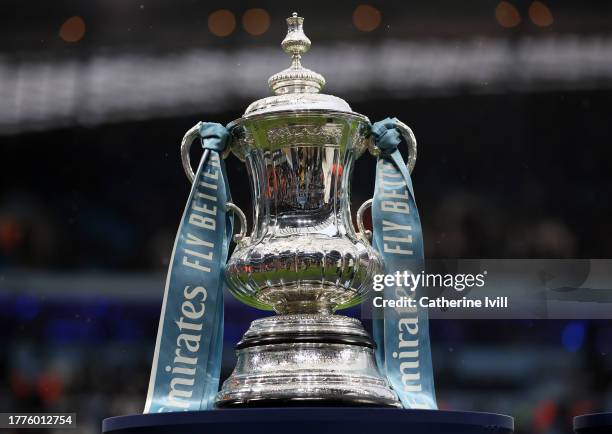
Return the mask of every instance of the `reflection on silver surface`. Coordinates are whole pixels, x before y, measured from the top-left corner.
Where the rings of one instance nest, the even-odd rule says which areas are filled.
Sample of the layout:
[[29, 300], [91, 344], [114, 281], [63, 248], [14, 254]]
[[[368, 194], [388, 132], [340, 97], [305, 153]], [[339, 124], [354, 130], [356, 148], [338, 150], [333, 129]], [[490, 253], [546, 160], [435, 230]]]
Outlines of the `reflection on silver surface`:
[[295, 114], [279, 115], [272, 117], [259, 117], [243, 121], [239, 128], [244, 129], [244, 139], [241, 144], [251, 181], [254, 204], [254, 222], [251, 236], [237, 247], [226, 267], [227, 280], [231, 290], [242, 300], [255, 306], [269, 308], [281, 313], [317, 311], [330, 312], [339, 307], [357, 303], [363, 298], [374, 274], [381, 270], [380, 258], [368, 243], [357, 236], [351, 220], [349, 192], [354, 160], [366, 147], [366, 130], [362, 119], [351, 115], [331, 114], [326, 117], [312, 115], [295, 120]]

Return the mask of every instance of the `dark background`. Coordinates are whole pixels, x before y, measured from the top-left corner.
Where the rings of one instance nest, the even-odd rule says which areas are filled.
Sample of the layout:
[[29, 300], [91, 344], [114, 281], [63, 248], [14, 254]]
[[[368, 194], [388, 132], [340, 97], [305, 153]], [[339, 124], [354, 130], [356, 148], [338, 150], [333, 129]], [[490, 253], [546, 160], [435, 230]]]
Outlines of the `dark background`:
[[[266, 79], [289, 64], [279, 45], [286, 31], [284, 20], [294, 9], [306, 18], [305, 31], [314, 44], [302, 63], [327, 77], [326, 92], [340, 96], [373, 121], [395, 115], [413, 128], [419, 142], [419, 155], [413, 177], [429, 258], [610, 258], [611, 231], [610, 110], [612, 98], [612, 5], [597, 1], [368, 2], [301, 2], [97, 0], [93, 1], [3, 2], [0, 24], [0, 411], [73, 411], [79, 414], [79, 433], [97, 432], [102, 417], [142, 411], [168, 258], [189, 187], [180, 165], [179, 142], [185, 131], [199, 120], [226, 123], [240, 116], [251, 101], [268, 95]], [[500, 412], [515, 415], [518, 433], [570, 433], [572, 415], [612, 408], [612, 325], [607, 321], [453, 321], [433, 320], [431, 330], [438, 396], [441, 408]], [[232, 347], [259, 312], [229, 299], [227, 313], [224, 376], [233, 367]], [[366, 154], [357, 163], [352, 195], [353, 211], [373, 193], [374, 159]], [[249, 217], [251, 200], [244, 165], [232, 156], [227, 161], [232, 196]]]

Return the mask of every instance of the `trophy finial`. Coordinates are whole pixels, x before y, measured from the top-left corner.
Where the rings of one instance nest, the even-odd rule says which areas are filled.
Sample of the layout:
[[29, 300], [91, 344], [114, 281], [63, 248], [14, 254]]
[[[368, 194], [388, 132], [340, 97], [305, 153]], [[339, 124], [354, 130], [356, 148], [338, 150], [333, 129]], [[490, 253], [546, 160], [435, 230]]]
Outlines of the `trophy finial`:
[[286, 53], [292, 55], [292, 61], [290, 67], [270, 77], [268, 81], [270, 87], [273, 92], [278, 95], [290, 93], [317, 93], [321, 90], [325, 83], [325, 79], [319, 74], [301, 66], [301, 56], [310, 49], [311, 42], [304, 32], [303, 27], [304, 18], [298, 16], [298, 12], [293, 12], [291, 17], [286, 18], [288, 28], [287, 35], [281, 43], [281, 46]]
[[288, 27], [288, 31], [286, 36], [281, 45], [284, 51], [288, 54], [292, 55], [292, 67], [298, 70], [301, 66], [300, 62], [302, 54], [306, 53], [310, 48], [311, 42], [305, 34], [303, 30], [303, 24], [304, 18], [298, 16], [297, 12], [293, 12], [292, 16], [286, 19]]

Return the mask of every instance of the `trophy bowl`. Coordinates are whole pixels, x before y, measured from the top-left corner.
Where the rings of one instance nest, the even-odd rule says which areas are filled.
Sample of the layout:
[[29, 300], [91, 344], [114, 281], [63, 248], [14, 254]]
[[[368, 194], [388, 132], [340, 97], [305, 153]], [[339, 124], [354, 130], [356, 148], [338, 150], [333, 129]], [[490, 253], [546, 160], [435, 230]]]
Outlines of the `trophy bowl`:
[[241, 241], [225, 267], [228, 287], [239, 299], [248, 304], [280, 313], [331, 313], [335, 310], [360, 303], [370, 286], [373, 275], [381, 272], [381, 261], [376, 251], [364, 240], [356, 234], [351, 218], [349, 193], [354, 161], [365, 151], [369, 124], [366, 117], [349, 113], [310, 110], [301, 114], [297, 109], [290, 112], [248, 115], [231, 124], [235, 153], [246, 162], [252, 192], [254, 224], [251, 236]]

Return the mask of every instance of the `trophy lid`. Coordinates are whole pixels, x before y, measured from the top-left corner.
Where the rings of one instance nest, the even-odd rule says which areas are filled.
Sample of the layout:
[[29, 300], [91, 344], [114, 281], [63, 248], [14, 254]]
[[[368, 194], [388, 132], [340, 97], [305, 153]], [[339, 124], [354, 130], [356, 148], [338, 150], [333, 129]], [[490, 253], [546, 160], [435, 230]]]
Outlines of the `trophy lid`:
[[291, 56], [291, 66], [271, 76], [267, 82], [274, 95], [253, 102], [245, 111], [244, 117], [290, 111], [313, 110], [320, 110], [349, 113], [354, 114], [346, 101], [337, 97], [320, 93], [326, 82], [324, 76], [301, 65], [302, 56], [310, 49], [311, 42], [304, 32], [303, 27], [304, 18], [294, 12], [291, 17], [287, 18], [288, 32], [281, 45], [284, 51]]
[[301, 65], [301, 57], [310, 49], [311, 43], [310, 39], [306, 36], [303, 30], [303, 26], [304, 18], [299, 17], [295, 11], [291, 17], [287, 18], [288, 32], [281, 45], [284, 51], [292, 56], [292, 62], [290, 67], [282, 71], [271, 76], [268, 81], [270, 89], [277, 95], [281, 95], [289, 93], [317, 93], [322, 89], [325, 84], [325, 80], [323, 76], [309, 69], [305, 68]]

